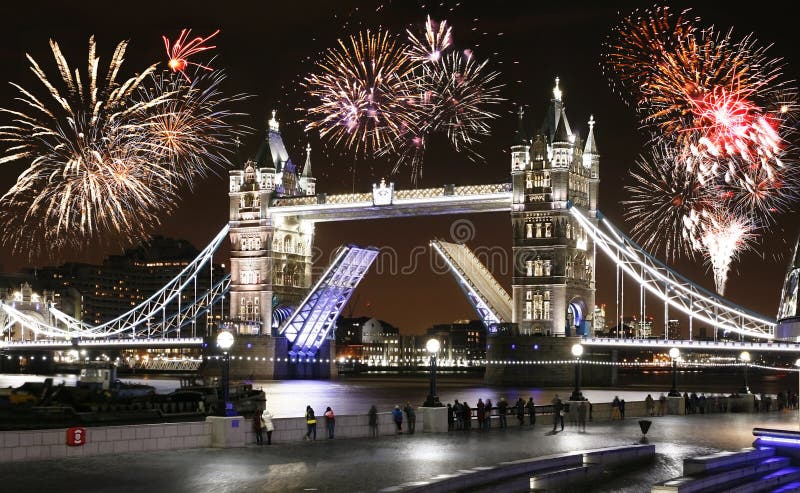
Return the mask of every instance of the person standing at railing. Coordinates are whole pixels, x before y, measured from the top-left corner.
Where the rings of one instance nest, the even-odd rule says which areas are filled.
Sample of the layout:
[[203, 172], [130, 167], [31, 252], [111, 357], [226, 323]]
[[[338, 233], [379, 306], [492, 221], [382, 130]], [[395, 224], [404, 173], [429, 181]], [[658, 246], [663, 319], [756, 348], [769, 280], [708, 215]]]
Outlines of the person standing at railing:
[[407, 425], [407, 429], [410, 435], [415, 432], [415, 426], [416, 416], [414, 408], [413, 408], [408, 401], [404, 409], [406, 415]]
[[484, 431], [485, 427], [486, 411], [486, 407], [484, 403], [480, 397], [476, 406], [476, 413], [478, 424], [478, 428], [480, 431]]
[[274, 429], [274, 425], [272, 420], [273, 418], [272, 414], [265, 408], [262, 412], [261, 417], [263, 428], [266, 432], [267, 441], [267, 445], [271, 445], [271, 436]]
[[252, 421], [252, 427], [255, 434], [256, 442], [257, 445], [263, 445], [263, 431], [264, 427], [263, 418], [263, 412], [261, 409], [257, 409]]
[[516, 413], [519, 424], [519, 426], [523, 426], [524, 424], [525, 405], [525, 401], [519, 396], [516, 406]]
[[498, 406], [498, 412], [500, 424], [500, 428], [503, 429], [507, 428], [507, 422], [508, 404], [503, 396], [501, 397]]
[[378, 425], [377, 408], [373, 404], [368, 413], [369, 418], [369, 422], [370, 432], [371, 437], [378, 437]]
[[491, 399], [487, 399], [485, 406], [485, 413], [486, 418], [484, 423], [486, 431], [487, 429], [488, 431], [491, 427], [491, 414], [493, 407], [493, 405]]
[[326, 426], [328, 434], [328, 439], [334, 439], [335, 417], [334, 413], [331, 407], [327, 407], [324, 415], [326, 419]]
[[307, 432], [304, 436], [305, 441], [312, 440], [312, 435], [314, 440], [316, 440], [316, 419], [314, 411], [312, 407], [308, 404], [306, 411], [305, 417], [307, 425]]
[[535, 413], [535, 405], [532, 397], [530, 397], [528, 403], [527, 401], [526, 407], [529, 417], [529, 423], [531, 426], [535, 425], [536, 420]]

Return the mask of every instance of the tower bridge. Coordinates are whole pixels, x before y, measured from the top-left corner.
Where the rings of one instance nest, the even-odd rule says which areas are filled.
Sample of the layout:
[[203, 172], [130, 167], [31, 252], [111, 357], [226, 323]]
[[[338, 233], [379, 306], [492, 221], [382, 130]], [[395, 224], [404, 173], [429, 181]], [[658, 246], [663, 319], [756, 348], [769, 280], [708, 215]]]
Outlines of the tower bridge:
[[[0, 303], [0, 329], [17, 323], [34, 335], [35, 341], [5, 342], [4, 349], [77, 347], [202, 347], [202, 337], [184, 337], [197, 319], [216, 306], [225, 311], [224, 328], [237, 333], [237, 349], [252, 355], [238, 372], [263, 378], [325, 377], [335, 368], [304, 363], [312, 359], [333, 361], [331, 342], [332, 325], [376, 257], [377, 249], [346, 244], [320, 278], [312, 279], [312, 250], [316, 222], [509, 211], [513, 244], [513, 280], [509, 294], [465, 246], [434, 239], [430, 246], [445, 262], [490, 334], [488, 360], [536, 359], [530, 353], [546, 346], [557, 356], [566, 353], [573, 335], [599, 351], [616, 348], [661, 348], [671, 345], [719, 351], [742, 347], [797, 351], [797, 344], [774, 342], [776, 321], [746, 310], [698, 286], [654, 258], [603, 217], [597, 207], [601, 162], [594, 134], [595, 120], [590, 115], [585, 141], [570, 125], [557, 79], [544, 121], [531, 138], [521, 109], [511, 151], [510, 182], [481, 185], [452, 185], [404, 191], [382, 180], [368, 192], [344, 194], [317, 193], [311, 170], [311, 148], [306, 146], [306, 159], [301, 171], [288, 156], [274, 112], [264, 141], [256, 156], [229, 174], [229, 223], [183, 272], [142, 304], [100, 327], [88, 325], [50, 307], [55, 322], [41, 320], [15, 308], [14, 303]], [[619, 274], [632, 278], [641, 298], [646, 291], [664, 301], [665, 319], [671, 310], [743, 337], [738, 345], [593, 338], [597, 249], [617, 266]], [[208, 293], [196, 293], [196, 279], [226, 237], [230, 239], [230, 275], [212, 281]], [[510, 369], [494, 365], [486, 379], [505, 382]], [[785, 290], [789, 298], [797, 292], [796, 283]], [[783, 330], [781, 339], [794, 339], [790, 330]], [[797, 311], [797, 303], [783, 311]], [[540, 378], [554, 377], [545, 370]]]

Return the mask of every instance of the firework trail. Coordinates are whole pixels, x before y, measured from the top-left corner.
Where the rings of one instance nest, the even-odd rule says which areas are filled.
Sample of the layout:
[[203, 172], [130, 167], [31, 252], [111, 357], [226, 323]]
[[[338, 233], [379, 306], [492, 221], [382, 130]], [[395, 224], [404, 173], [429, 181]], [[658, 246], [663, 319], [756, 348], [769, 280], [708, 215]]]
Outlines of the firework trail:
[[720, 295], [724, 295], [728, 276], [732, 262], [736, 260], [740, 254], [750, 248], [755, 237], [753, 224], [749, 217], [732, 214], [729, 209], [722, 207], [710, 207], [699, 213], [692, 212], [686, 219], [686, 228], [695, 232], [691, 235], [695, 250], [701, 251], [712, 269], [716, 290]]
[[204, 44], [216, 36], [221, 31], [218, 29], [210, 35], [205, 37], [196, 37], [186, 42], [191, 32], [191, 29], [182, 29], [178, 37], [172, 45], [166, 36], [162, 36], [168, 59], [167, 64], [171, 71], [181, 73], [186, 80], [191, 81], [186, 72], [190, 64], [208, 71], [212, 70], [211, 68], [198, 63], [188, 61], [189, 57], [207, 50], [216, 48], [216, 46], [208, 46]]
[[17, 251], [27, 251], [30, 257], [42, 254], [56, 255], [66, 247], [76, 251], [112, 238], [124, 246], [142, 241], [174, 209], [180, 187], [189, 184], [212, 165], [202, 161], [221, 162], [221, 153], [233, 132], [228, 121], [234, 115], [223, 107], [230, 100], [221, 95], [217, 87], [221, 76], [208, 76], [211, 84], [202, 88], [178, 75], [156, 73], [154, 64], [132, 79], [118, 80], [127, 45], [124, 41], [117, 46], [104, 77], [101, 73], [94, 40], [90, 37], [87, 73], [71, 70], [57, 43], [50, 43], [60, 77], [51, 79], [34, 59], [28, 55], [32, 71], [44, 89], [44, 97], [15, 84], [21, 95], [18, 99], [26, 111], [1, 109], [12, 118], [11, 124], [0, 127], [0, 140], [7, 146], [0, 162], [23, 161], [31, 163], [8, 192], [0, 198], [0, 225], [21, 232], [16, 235], [5, 235], [2, 241]]

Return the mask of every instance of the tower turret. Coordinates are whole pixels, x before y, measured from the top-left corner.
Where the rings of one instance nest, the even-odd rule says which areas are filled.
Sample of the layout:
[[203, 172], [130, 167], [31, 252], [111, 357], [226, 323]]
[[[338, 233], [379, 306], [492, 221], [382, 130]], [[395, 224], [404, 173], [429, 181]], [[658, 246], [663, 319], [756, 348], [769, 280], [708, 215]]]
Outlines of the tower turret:
[[306, 195], [315, 195], [315, 183], [316, 179], [312, 176], [311, 169], [311, 147], [310, 143], [307, 143], [306, 150], [306, 159], [300, 179], [300, 192]]
[[511, 170], [512, 174], [520, 172], [528, 168], [530, 161], [530, 141], [525, 130], [524, 119], [524, 109], [520, 105], [518, 112], [518, 126], [511, 149], [511, 158], [512, 156]]

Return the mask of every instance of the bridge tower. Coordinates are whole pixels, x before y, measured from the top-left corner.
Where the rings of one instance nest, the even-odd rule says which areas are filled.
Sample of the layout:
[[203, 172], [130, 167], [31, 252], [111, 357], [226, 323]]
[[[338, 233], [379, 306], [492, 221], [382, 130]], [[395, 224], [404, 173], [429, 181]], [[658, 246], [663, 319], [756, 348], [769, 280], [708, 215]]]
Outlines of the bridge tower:
[[[311, 285], [312, 250], [314, 229], [313, 223], [289, 216], [273, 217], [270, 213], [270, 203], [275, 197], [315, 195], [315, 179], [311, 175], [310, 144], [306, 149], [307, 154], [304, 168], [300, 174], [288, 154], [281, 135], [279, 123], [273, 110], [266, 137], [254, 158], [245, 161], [241, 169], [230, 171], [229, 208], [231, 271], [230, 300], [227, 327], [241, 336], [262, 336], [271, 340], [275, 334], [273, 329], [303, 298]], [[265, 342], [259, 339], [258, 346], [265, 344], [267, 356], [275, 357], [275, 341]], [[261, 370], [254, 373], [265, 375]], [[249, 342], [251, 349], [255, 342]]]
[[559, 336], [590, 334], [595, 302], [595, 253], [591, 238], [572, 219], [567, 208], [568, 200], [595, 218], [599, 180], [599, 159], [594, 134], [594, 119], [590, 116], [588, 135], [584, 143], [571, 129], [565, 110], [558, 78], [556, 78], [552, 97], [542, 126], [531, 142], [526, 132], [522, 107], [519, 113], [519, 125], [511, 150], [513, 251], [514, 273], [512, 284], [513, 312], [512, 317], [522, 335], [541, 334]]

